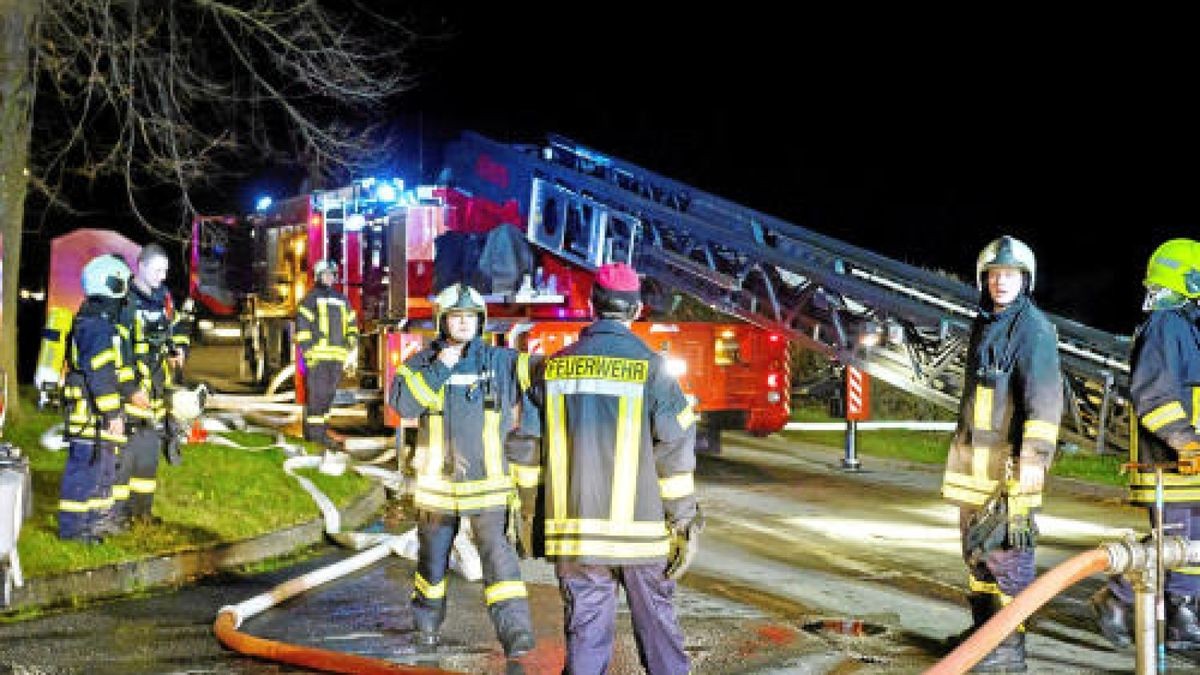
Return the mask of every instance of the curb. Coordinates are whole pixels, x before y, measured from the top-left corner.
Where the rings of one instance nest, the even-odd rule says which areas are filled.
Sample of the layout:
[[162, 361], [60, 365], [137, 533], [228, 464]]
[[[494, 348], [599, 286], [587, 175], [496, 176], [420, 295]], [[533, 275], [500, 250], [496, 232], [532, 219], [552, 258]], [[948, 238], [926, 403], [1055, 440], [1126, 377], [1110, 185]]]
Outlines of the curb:
[[[325, 523], [321, 517], [311, 521], [249, 539], [213, 545], [209, 547], [51, 576], [28, 579], [23, 587], [14, 589], [12, 604], [5, 610], [6, 614], [28, 609], [47, 609], [127, 596], [145, 590], [179, 586], [202, 577], [236, 569], [244, 565], [288, 554], [300, 549], [326, 540]], [[386, 502], [386, 489], [377, 483], [370, 491], [340, 511], [344, 526], [356, 527], [367, 522]]]

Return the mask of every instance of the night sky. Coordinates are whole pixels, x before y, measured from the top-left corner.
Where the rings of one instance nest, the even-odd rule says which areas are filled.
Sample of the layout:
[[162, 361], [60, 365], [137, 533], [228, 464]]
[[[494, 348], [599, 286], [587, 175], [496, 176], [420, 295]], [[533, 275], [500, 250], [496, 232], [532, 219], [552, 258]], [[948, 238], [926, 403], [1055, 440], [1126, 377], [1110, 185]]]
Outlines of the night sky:
[[739, 4], [713, 12], [587, 3], [570, 12], [518, 8], [519, 2], [446, 16], [458, 37], [421, 55], [422, 85], [398, 104], [397, 118], [427, 139], [468, 127], [502, 140], [532, 140], [549, 130], [788, 221], [904, 261], [971, 278], [978, 249], [1000, 234], [1014, 234], [1034, 247], [1041, 268], [1035, 295], [1044, 308], [1106, 330], [1129, 334], [1140, 319], [1141, 282], [1146, 259], [1158, 243], [1175, 236], [1200, 237], [1198, 112], [1193, 102], [1195, 52], [1169, 34], [1170, 17], [1142, 28], [1133, 17], [1063, 16], [962, 17], [913, 15], [840, 17], [795, 15], [795, 3], [764, 12]]

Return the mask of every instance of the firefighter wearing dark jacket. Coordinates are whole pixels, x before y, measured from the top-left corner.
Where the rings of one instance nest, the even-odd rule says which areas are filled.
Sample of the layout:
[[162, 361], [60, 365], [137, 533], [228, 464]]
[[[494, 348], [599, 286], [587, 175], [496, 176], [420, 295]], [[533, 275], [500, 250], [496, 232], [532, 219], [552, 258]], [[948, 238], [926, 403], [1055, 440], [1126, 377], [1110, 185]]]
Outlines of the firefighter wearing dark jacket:
[[68, 443], [69, 451], [61, 482], [58, 519], [59, 537], [95, 544], [116, 531], [112, 490], [117, 456], [126, 442], [123, 402], [133, 401], [143, 408], [149, 408], [148, 397], [138, 389], [131, 361], [132, 350], [120, 321], [123, 301], [128, 289], [130, 274], [127, 265], [116, 255], [103, 255], [89, 261], [82, 271], [82, 285], [86, 297], [74, 319], [67, 346], [66, 369], [63, 390], [65, 422], [64, 436]]
[[[949, 452], [942, 490], [943, 497], [960, 505], [960, 527], [969, 578], [969, 599], [973, 622], [964, 636], [982, 625], [1035, 580], [1035, 511], [1041, 507], [1044, 480], [1055, 452], [1063, 403], [1063, 388], [1055, 327], [1030, 299], [1036, 280], [1036, 259], [1027, 245], [1006, 235], [989, 243], [977, 258], [976, 281], [982, 295], [979, 312], [971, 327], [964, 386], [957, 427]], [[1025, 670], [1024, 626], [1013, 632], [975, 666], [978, 672]]]
[[161, 452], [168, 451], [168, 460], [179, 462], [174, 436], [178, 431], [168, 427], [166, 401], [168, 389], [175, 385], [176, 370], [182, 363], [190, 342], [186, 327], [178, 323], [170, 295], [164, 284], [169, 263], [166, 251], [158, 244], [149, 244], [141, 250], [127, 300], [127, 320], [134, 353], [135, 374], [140, 386], [149, 395], [150, 409], [144, 409], [126, 403], [128, 445], [118, 461], [117, 481], [114, 490], [118, 519], [123, 524], [131, 520], [155, 522], [159, 519], [151, 513], [157, 488], [156, 476]]
[[673, 605], [676, 579], [694, 551], [702, 521], [693, 488], [695, 415], [677, 380], [666, 371], [662, 357], [631, 332], [630, 325], [641, 311], [640, 286], [636, 272], [626, 264], [608, 264], [598, 269], [590, 298], [598, 320], [583, 330], [577, 342], [545, 359], [535, 370], [529, 396], [533, 403], [525, 412], [519, 431], [510, 437], [510, 445], [523, 451], [522, 472], [534, 477], [542, 467], [543, 482], [545, 555], [554, 562], [565, 607], [566, 671], [578, 675], [607, 672], [612, 654], [619, 586], [625, 588], [641, 664], [651, 675], [687, 673], [690, 665]]
[[[1149, 261], [1144, 282], [1146, 293], [1143, 310], [1149, 313], [1134, 335], [1130, 359], [1131, 373], [1130, 389], [1132, 408], [1130, 448], [1131, 462], [1142, 465], [1130, 473], [1130, 502], [1148, 507], [1152, 528], [1156, 520], [1155, 471], [1146, 464], [1178, 463], [1163, 470], [1163, 524], [1169, 533], [1200, 541], [1200, 407], [1200, 308], [1200, 243], [1186, 239], [1173, 239], [1156, 248]], [[1167, 571], [1165, 579], [1166, 647], [1175, 650], [1200, 649], [1200, 627], [1197, 623], [1197, 600], [1200, 596], [1200, 566], [1188, 566]], [[1131, 644], [1129, 617], [1134, 592], [1123, 577], [1115, 577], [1091, 599], [1102, 633], [1120, 647]]]
[[356, 315], [347, 298], [333, 288], [339, 270], [335, 261], [321, 260], [314, 268], [315, 287], [304, 297], [297, 309], [295, 340], [302, 352], [305, 370], [305, 417], [303, 426], [305, 439], [328, 445], [332, 443], [327, 433], [329, 412], [344, 370], [355, 349], [358, 333]]
[[521, 399], [519, 368], [527, 367], [527, 358], [514, 350], [486, 345], [480, 336], [487, 316], [483, 297], [468, 286], [456, 283], [440, 292], [435, 300], [435, 321], [440, 335], [430, 346], [409, 358], [399, 369], [390, 393], [390, 404], [403, 418], [419, 420], [415, 457], [416, 479], [414, 502], [418, 512], [419, 555], [411, 601], [421, 646], [436, 647], [446, 610], [447, 571], [451, 549], [462, 518], [468, 518], [479, 552], [484, 578], [484, 598], [497, 635], [507, 655], [515, 658], [533, 649], [534, 641], [526, 588], [520, 577], [519, 558], [508, 536], [510, 506], [515, 498], [512, 471], [504, 454], [504, 435], [515, 426], [515, 411]]

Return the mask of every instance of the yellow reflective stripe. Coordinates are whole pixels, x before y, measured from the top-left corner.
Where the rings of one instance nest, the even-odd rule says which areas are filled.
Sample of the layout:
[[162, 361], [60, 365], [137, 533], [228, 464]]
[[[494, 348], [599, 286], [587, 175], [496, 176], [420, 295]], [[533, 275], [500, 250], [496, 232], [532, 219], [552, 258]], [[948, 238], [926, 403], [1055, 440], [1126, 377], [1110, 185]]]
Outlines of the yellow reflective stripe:
[[690, 495], [694, 493], [694, 482], [693, 473], [689, 472], [661, 479], [659, 481], [660, 496], [664, 499], [676, 499]]
[[118, 381], [122, 383], [132, 381], [135, 377], [133, 369], [129, 367], [123, 367], [117, 370]]
[[641, 521], [619, 522], [601, 519], [551, 519], [545, 521], [545, 534], [550, 535], [590, 535], [610, 537], [620, 536], [625, 537], [650, 538], [657, 539], [668, 535], [665, 522], [661, 521]]
[[150, 347], [148, 343], [140, 342], [134, 345], [134, 350], [135, 354], [141, 355], [150, 353]]
[[472, 496], [486, 492], [503, 491], [507, 494], [511, 491], [513, 486], [511, 477], [507, 475], [471, 481], [451, 481], [439, 475], [422, 474], [417, 476], [416, 483], [417, 488], [454, 496]]
[[414, 492], [414, 504], [419, 508], [449, 511], [451, 512], [477, 510], [500, 507], [507, 508], [511, 498], [511, 492], [498, 492], [475, 496], [451, 496], [429, 492], [421, 488], [417, 488]]
[[92, 369], [98, 369], [107, 364], [108, 363], [118, 363], [118, 358], [117, 353], [111, 348], [100, 351], [94, 356], [91, 362]]
[[1033, 439], [1045, 441], [1051, 444], [1056, 444], [1059, 429], [1059, 425], [1054, 423], [1038, 420], [1027, 420], [1024, 425], [1023, 431], [1024, 439], [1027, 440]]
[[1030, 509], [1040, 507], [1042, 503], [1042, 497], [1041, 493], [1033, 493], [1031, 494], [1010, 494], [1008, 497], [1010, 508], [1022, 509], [1027, 511]]
[[503, 581], [490, 585], [485, 588], [485, 604], [489, 606], [510, 599], [523, 597], [527, 597], [527, 591], [524, 583], [520, 581]]
[[527, 466], [514, 463], [510, 465], [516, 483], [519, 487], [526, 488], [530, 488], [538, 486], [541, 482], [542, 470], [541, 466]]
[[976, 446], [972, 448], [972, 481], [984, 481], [989, 480], [988, 478], [990, 463], [990, 449], [984, 446]]
[[444, 426], [442, 414], [429, 414], [428, 420], [429, 445], [425, 476], [441, 476], [444, 462]]
[[618, 407], [618, 422], [616, 431], [613, 464], [613, 479], [610, 506], [610, 519], [617, 522], [628, 522], [633, 520], [636, 503], [638, 477], [642, 405], [642, 397], [620, 397]]
[[669, 542], [665, 540], [658, 542], [621, 542], [601, 540], [569, 540], [565, 541], [549, 540], [545, 544], [545, 551], [548, 556], [573, 556], [580, 557], [585, 556], [623, 558], [651, 558], [665, 556], [669, 551]]
[[311, 340], [312, 336], [311, 331], [307, 330], [300, 330], [295, 333], [295, 340], [300, 341], [306, 341]]
[[120, 395], [116, 393], [111, 393], [98, 396], [95, 399], [97, 409], [102, 412], [107, 412], [119, 409], [121, 405]]
[[89, 509], [87, 502], [81, 502], [70, 500], [60, 499], [58, 507], [58, 510], [74, 513], [86, 513]]
[[1200, 387], [1192, 387], [1192, 417], [1191, 424], [1194, 428], [1200, 426]]
[[414, 371], [402, 364], [397, 371], [405, 381], [413, 395], [421, 405], [431, 410], [441, 411], [443, 398], [440, 392], [435, 393], [427, 383], [422, 374]]
[[138, 478], [134, 477], [129, 480], [129, 488], [133, 493], [146, 494], [154, 493], [156, 490], [156, 480], [152, 479]]
[[[1190, 489], [1165, 489], [1163, 500], [1169, 503], [1200, 501], [1200, 487]], [[1156, 503], [1156, 492], [1153, 487], [1137, 486], [1130, 486], [1130, 501], [1142, 505], [1149, 505]]]
[[357, 334], [357, 322], [355, 313], [352, 309], [348, 308], [342, 315], [343, 319], [343, 323], [342, 327], [343, 331], [343, 335], [347, 338]]
[[517, 360], [517, 364], [516, 368], [519, 385], [522, 391], [529, 389], [531, 385], [530, 355], [526, 353], [519, 353]]
[[697, 421], [697, 417], [691, 405], [689, 403], [677, 416], [677, 421], [680, 427], [685, 430]]
[[88, 508], [91, 510], [101, 510], [111, 508], [115, 503], [113, 498], [110, 495], [109, 497], [97, 498], [92, 498], [87, 501]]
[[114, 485], [112, 488], [112, 492], [114, 500], [119, 501], [123, 501], [128, 499], [130, 495], [130, 488], [128, 484], [124, 484], [122, 485]]
[[314, 316], [312, 312], [305, 306], [302, 305], [297, 308], [299, 313], [310, 322], [314, 320]]
[[981, 385], [977, 385], [975, 394], [974, 405], [974, 428], [980, 430], [991, 430], [993, 402], [993, 389]]
[[500, 434], [500, 412], [484, 410], [483, 439], [485, 474], [490, 478], [503, 476], [508, 481], [512, 479], [504, 474]]
[[310, 424], [326, 424], [328, 417], [323, 415], [319, 415], [317, 416], [307, 416], [305, 419], [306, 422]]
[[320, 340], [323, 345], [327, 342], [330, 331], [329, 327], [328, 304], [319, 298], [317, 307], [318, 311], [317, 332], [321, 336]]
[[1143, 425], [1151, 431], [1156, 431], [1166, 425], [1179, 420], [1186, 420], [1187, 417], [1182, 405], [1179, 401], [1172, 401], [1149, 412], [1141, 418]]
[[567, 516], [568, 460], [565, 429], [565, 395], [549, 395], [546, 401], [546, 409], [548, 432], [548, 464], [551, 490], [553, 495], [551, 518], [560, 519]]
[[971, 592], [982, 593], [997, 595], [1003, 595], [997, 583], [993, 582], [987, 582], [976, 579], [973, 575], [968, 575], [968, 587]]
[[415, 589], [428, 599], [440, 599], [445, 596], [446, 588], [446, 578], [443, 578], [439, 583], [432, 585], [427, 582], [419, 572], [414, 572], [414, 583]]

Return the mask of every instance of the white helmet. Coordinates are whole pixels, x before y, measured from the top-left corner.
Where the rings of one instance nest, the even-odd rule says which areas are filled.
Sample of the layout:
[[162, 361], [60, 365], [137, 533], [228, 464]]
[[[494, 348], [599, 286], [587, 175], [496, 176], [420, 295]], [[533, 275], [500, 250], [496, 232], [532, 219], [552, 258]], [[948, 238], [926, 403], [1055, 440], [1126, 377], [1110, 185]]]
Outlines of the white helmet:
[[128, 292], [131, 275], [129, 267], [121, 257], [115, 254], [105, 254], [96, 257], [89, 261], [82, 270], [81, 283], [85, 295], [113, 298], [124, 298]]
[[446, 313], [452, 311], [467, 311], [479, 314], [479, 330], [481, 334], [487, 318], [486, 302], [480, 293], [466, 284], [458, 283], [446, 287], [434, 299], [435, 324], [440, 334], [445, 335], [446, 331], [443, 325], [443, 318]]
[[170, 410], [173, 417], [182, 424], [189, 424], [201, 415], [207, 403], [207, 387], [202, 384], [194, 389], [176, 388], [170, 391], [171, 406]]
[[336, 276], [338, 273], [338, 264], [335, 260], [327, 259], [323, 259], [316, 263], [313, 269], [314, 277], [318, 277], [325, 272], [331, 272]]
[[985, 285], [984, 276], [986, 270], [995, 267], [1012, 267], [1021, 269], [1028, 277], [1028, 293], [1033, 291], [1036, 278], [1036, 259], [1030, 247], [1016, 238], [1006, 235], [994, 240], [984, 247], [977, 258], [976, 271], [976, 281], [977, 289], [982, 291]]

